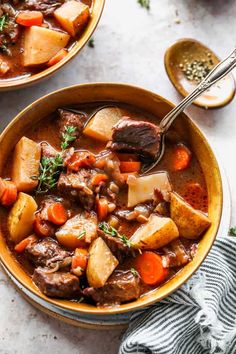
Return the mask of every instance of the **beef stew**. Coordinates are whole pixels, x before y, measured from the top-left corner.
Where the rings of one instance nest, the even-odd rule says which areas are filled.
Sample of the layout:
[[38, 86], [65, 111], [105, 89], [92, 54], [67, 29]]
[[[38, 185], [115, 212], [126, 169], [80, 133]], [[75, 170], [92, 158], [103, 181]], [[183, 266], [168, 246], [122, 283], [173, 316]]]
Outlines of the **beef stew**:
[[[131, 301], [160, 286], [192, 260], [197, 251], [198, 242], [211, 223], [207, 215], [208, 201], [206, 185], [203, 173], [184, 128], [178, 129], [174, 126], [167, 137], [165, 154], [159, 165], [147, 175], [142, 176], [142, 166], [155, 155], [147, 153], [147, 148], [150, 140], [144, 138], [151, 130], [155, 148], [158, 140], [158, 128], [156, 124], [156, 118], [125, 105], [115, 104], [113, 108], [102, 108], [87, 125], [85, 124], [90, 114], [105, 105], [89, 104], [77, 106], [78, 114], [72, 113], [65, 109], [61, 109], [40, 122], [26, 133], [16, 145], [10, 156], [5, 173], [0, 180], [1, 226], [10, 250], [41, 291], [47, 296], [94, 303], [98, 306], [112, 306]], [[117, 128], [127, 121], [130, 134], [126, 134], [123, 126], [122, 139], [117, 138]], [[140, 138], [140, 144], [133, 143], [131, 126], [135, 126], [136, 133]], [[121, 149], [111, 147], [125, 139], [125, 144]], [[104, 124], [110, 115], [113, 124]]]
[[91, 17], [92, 0], [12, 0], [2, 0], [0, 3], [0, 80], [27, 77], [42, 71], [47, 68], [56, 64], [66, 57], [78, 38], [81, 36]]

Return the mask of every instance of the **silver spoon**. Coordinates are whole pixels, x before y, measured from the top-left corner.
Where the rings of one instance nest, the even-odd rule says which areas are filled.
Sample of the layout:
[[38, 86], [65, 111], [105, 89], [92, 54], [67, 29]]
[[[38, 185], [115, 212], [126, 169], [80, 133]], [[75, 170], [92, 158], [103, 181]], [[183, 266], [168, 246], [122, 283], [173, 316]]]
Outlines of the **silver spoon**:
[[[165, 135], [173, 122], [193, 101], [205, 91], [229, 73], [236, 65], [236, 48], [228, 57], [223, 60], [216, 66], [211, 71], [193, 91], [187, 96], [174, 108], [162, 119], [159, 125], [160, 131], [160, 148], [159, 153], [154, 162], [149, 165], [144, 165], [142, 175], [146, 174], [154, 168], [159, 162], [162, 158], [164, 154], [165, 148]], [[93, 112], [92, 115], [87, 119], [86, 127], [90, 121], [99, 110], [110, 107], [115, 107], [112, 105], [106, 105]], [[63, 108], [74, 113], [82, 113], [75, 109], [65, 107]]]
[[174, 108], [162, 119], [159, 125], [160, 131], [160, 147], [159, 154], [156, 159], [151, 165], [147, 166], [143, 172], [145, 174], [155, 167], [159, 162], [162, 158], [165, 150], [165, 135], [168, 130], [174, 121], [185, 109], [187, 107], [199, 96], [205, 91], [229, 73], [236, 65], [236, 48], [232, 53], [211, 70], [210, 72], [192, 92], [187, 96]]

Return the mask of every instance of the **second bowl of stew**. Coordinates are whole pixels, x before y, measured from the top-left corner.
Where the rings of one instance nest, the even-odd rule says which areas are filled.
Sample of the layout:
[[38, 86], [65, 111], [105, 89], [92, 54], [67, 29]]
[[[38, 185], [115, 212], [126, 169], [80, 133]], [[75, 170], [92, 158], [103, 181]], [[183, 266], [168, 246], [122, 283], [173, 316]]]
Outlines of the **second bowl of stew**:
[[180, 286], [196, 271], [208, 253], [215, 239], [221, 218], [222, 202], [221, 177], [216, 159], [206, 139], [193, 121], [184, 114], [178, 118], [166, 136], [166, 149], [162, 161], [148, 175], [142, 174], [143, 165], [153, 161], [160, 146], [158, 122], [173, 106], [170, 102], [151, 92], [133, 86], [117, 84], [86, 84], [67, 88], [48, 95], [35, 102], [18, 115], [3, 132], [0, 139], [0, 201], [1, 205], [0, 242], [0, 258], [11, 274], [33, 293], [62, 308], [94, 314], [117, 313], [136, 309], [161, 300]]
[[26, 1], [16, 0], [12, 1], [4, 0], [0, 4], [0, 90], [8, 90], [23, 87], [36, 82], [52, 74], [73, 58], [87, 42], [95, 29], [101, 16], [105, 0], [24, 0]]

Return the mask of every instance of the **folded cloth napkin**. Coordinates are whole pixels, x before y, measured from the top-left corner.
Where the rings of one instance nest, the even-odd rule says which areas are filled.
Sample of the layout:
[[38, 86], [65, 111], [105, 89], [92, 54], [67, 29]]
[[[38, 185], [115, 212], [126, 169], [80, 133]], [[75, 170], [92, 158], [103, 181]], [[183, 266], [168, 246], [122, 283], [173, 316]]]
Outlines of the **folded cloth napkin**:
[[119, 352], [119, 354], [136, 354], [140, 353], [155, 354], [207, 354], [213, 353], [236, 354], [236, 238], [230, 237], [225, 238], [218, 238], [208, 256], [196, 274], [185, 284], [177, 291], [161, 302], [147, 308], [138, 312], [133, 315], [128, 329], [124, 336]]

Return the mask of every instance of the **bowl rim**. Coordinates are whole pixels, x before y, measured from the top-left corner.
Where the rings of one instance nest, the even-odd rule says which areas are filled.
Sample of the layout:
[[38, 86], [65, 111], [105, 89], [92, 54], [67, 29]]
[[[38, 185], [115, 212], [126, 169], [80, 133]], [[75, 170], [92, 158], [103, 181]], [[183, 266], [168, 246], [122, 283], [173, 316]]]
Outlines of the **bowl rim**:
[[98, 25], [102, 15], [105, 5], [105, 0], [92, 0], [92, 8], [90, 22], [84, 30], [81, 36], [73, 44], [67, 55], [64, 59], [60, 61], [56, 64], [41, 71], [35, 74], [28, 76], [24, 76], [17, 78], [4, 79], [0, 79], [0, 91], [8, 91], [17, 89], [24, 88], [37, 83], [40, 81], [49, 77], [61, 69], [65, 65], [75, 58], [75, 57], [83, 48], [87, 43], [93, 34]]
[[[16, 275], [18, 274], [11, 269], [3, 258], [0, 249], [0, 260], [12, 276], [23, 286], [36, 296], [45, 300], [52, 305], [66, 310], [67, 311], [97, 315], [106, 315], [113, 314], [111, 315], [137, 310], [161, 301], [178, 289], [197, 271], [210, 251], [215, 240], [219, 229], [222, 213], [223, 193], [222, 184], [222, 180], [219, 165], [214, 153], [206, 137], [196, 123], [185, 113], [185, 116], [195, 128], [200, 136], [208, 146], [213, 156], [215, 165], [217, 172], [220, 191], [219, 198], [220, 202], [219, 213], [215, 222], [216, 227], [213, 235], [207, 245], [201, 258], [192, 265], [191, 271], [176, 280], [176, 284], [170, 290], [165, 292], [162, 296], [145, 300], [140, 303], [136, 304], [137, 300], [123, 304], [118, 307], [104, 308], [98, 308], [95, 306], [91, 306], [91, 308], [83, 308], [83, 303], [77, 303], [67, 300], [51, 298], [44, 295], [34, 286], [30, 286]], [[109, 87], [110, 89], [115, 88], [123, 88], [125, 87], [130, 90], [138, 91], [143, 94], [151, 96], [157, 100], [166, 103], [171, 109], [175, 106], [173, 103], [156, 93], [138, 86], [132, 85], [125, 83], [96, 82], [94, 83], [88, 83], [80, 84], [64, 87], [58, 90], [54, 91], [39, 98], [30, 104], [15, 116], [5, 128], [0, 135], [0, 147], [5, 134], [7, 134], [17, 122], [23, 119], [24, 115], [34, 107], [51, 97], [67, 91], [86, 88], [98, 88]], [[77, 305], [77, 308], [72, 308], [72, 304]], [[157, 290], [155, 289], [147, 294], [149, 294]], [[188, 266], [187, 265], [181, 269], [183, 270]], [[164, 285], [169, 283], [167, 281]], [[145, 299], [145, 293], [143, 297]], [[172, 279], [176, 277], [175, 275]]]

